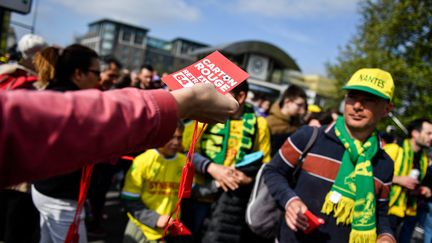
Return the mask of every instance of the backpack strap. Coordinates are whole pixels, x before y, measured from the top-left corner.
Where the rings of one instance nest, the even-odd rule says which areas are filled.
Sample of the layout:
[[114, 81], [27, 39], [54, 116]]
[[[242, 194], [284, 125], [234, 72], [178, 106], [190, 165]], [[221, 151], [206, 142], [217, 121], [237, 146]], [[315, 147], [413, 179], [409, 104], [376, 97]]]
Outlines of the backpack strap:
[[294, 187], [297, 181], [299, 174], [299, 173], [302, 168], [304, 160], [310, 150], [317, 139], [319, 128], [314, 126], [312, 127], [313, 129], [312, 134], [302, 153], [297, 160], [297, 162], [293, 172], [292, 179], [292, 186]]

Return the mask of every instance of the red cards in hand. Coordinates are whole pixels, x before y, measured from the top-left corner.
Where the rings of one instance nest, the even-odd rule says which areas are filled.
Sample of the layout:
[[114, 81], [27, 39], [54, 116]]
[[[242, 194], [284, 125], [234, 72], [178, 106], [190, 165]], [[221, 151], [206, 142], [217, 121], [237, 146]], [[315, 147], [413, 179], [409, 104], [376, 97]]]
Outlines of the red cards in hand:
[[303, 231], [306, 235], [307, 234], [311, 232], [318, 227], [323, 224], [324, 224], [325, 221], [321, 218], [319, 218], [312, 213], [308, 210], [307, 210], [304, 215], [307, 217], [308, 221], [309, 227]]
[[216, 51], [195, 63], [187, 67], [162, 78], [162, 80], [170, 89], [174, 90], [192, 86], [199, 83], [212, 83], [220, 93], [225, 94], [249, 77], [247, 73], [233, 63], [219, 52]]

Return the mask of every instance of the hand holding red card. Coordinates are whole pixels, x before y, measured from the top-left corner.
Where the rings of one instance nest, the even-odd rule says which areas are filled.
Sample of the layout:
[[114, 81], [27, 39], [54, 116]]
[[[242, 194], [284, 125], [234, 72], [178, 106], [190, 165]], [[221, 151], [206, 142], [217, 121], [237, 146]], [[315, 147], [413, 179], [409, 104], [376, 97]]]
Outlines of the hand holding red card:
[[174, 90], [192, 86], [199, 83], [212, 83], [220, 93], [225, 94], [249, 77], [247, 73], [233, 63], [219, 52], [216, 51], [195, 63], [187, 67], [162, 78], [163, 82], [168, 85], [170, 89]]

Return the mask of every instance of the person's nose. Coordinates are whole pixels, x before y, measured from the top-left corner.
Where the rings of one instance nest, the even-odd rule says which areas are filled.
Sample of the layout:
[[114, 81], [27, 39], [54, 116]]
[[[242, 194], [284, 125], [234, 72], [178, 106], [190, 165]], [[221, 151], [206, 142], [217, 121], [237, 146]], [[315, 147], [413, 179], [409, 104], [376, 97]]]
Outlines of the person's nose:
[[355, 101], [354, 99], [353, 108], [357, 110], [363, 109], [363, 103], [361, 99], [356, 99]]

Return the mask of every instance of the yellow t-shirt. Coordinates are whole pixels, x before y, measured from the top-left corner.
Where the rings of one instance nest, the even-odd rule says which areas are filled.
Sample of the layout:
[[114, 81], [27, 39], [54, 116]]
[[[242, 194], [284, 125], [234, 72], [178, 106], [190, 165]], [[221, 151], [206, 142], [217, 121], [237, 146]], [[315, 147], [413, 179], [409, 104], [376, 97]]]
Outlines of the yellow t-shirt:
[[[163, 157], [156, 149], [151, 149], [138, 156], [134, 159], [133, 163], [126, 176], [123, 193], [134, 195], [140, 195], [142, 203], [149, 209], [154, 211], [161, 215], [169, 215], [175, 207], [178, 200], [178, 189], [181, 177], [182, 169], [183, 165], [185, 164], [186, 158], [183, 154], [177, 153], [176, 157], [168, 159]], [[156, 240], [162, 238], [163, 234], [163, 229], [155, 229], [140, 223], [132, 217], [131, 219], [141, 230], [148, 240]]]

